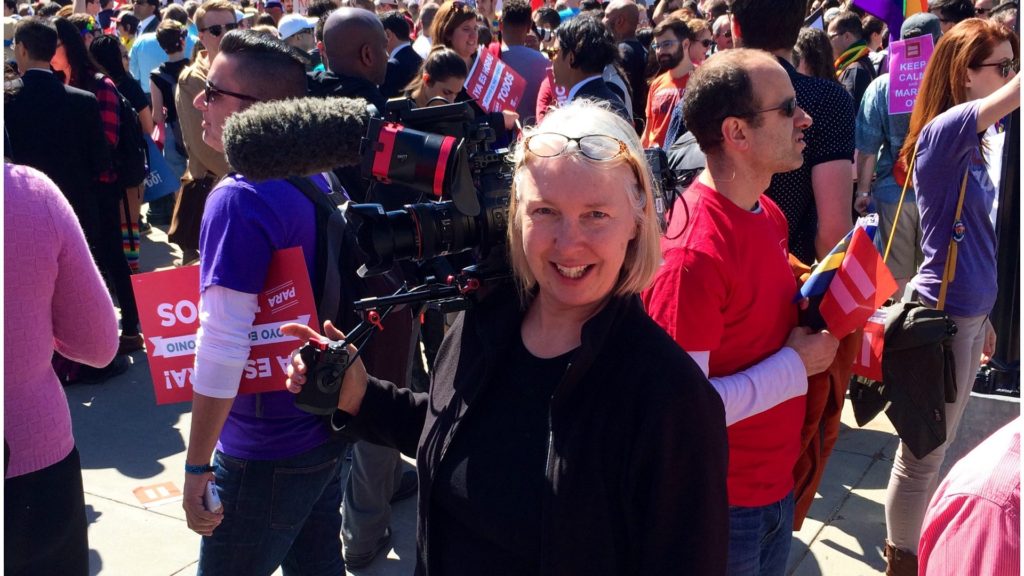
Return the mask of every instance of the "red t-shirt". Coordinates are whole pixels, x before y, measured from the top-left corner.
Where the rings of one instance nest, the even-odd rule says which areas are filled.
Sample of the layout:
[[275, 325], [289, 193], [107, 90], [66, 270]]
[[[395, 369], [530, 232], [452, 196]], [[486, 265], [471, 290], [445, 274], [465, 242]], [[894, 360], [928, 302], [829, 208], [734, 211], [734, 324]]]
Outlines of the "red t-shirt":
[[665, 139], [667, 135], [673, 110], [682, 97], [689, 78], [689, 74], [678, 79], [672, 78], [670, 72], [665, 72], [653, 80], [649, 90], [646, 108], [647, 123], [642, 139], [643, 147], [647, 148], [657, 146], [665, 147]]
[[[680, 198], [673, 211], [675, 215], [662, 242], [663, 263], [651, 287], [642, 295], [647, 311], [686, 351], [709, 351], [709, 377], [732, 375], [758, 363], [782, 348], [792, 328], [798, 324], [797, 306], [792, 302], [798, 288], [788, 262], [787, 221], [778, 207], [766, 196], [761, 196], [759, 212], [746, 211], [715, 191], [697, 181], [686, 196], [690, 214], [688, 224], [681, 222], [687, 212]], [[752, 417], [739, 421], [728, 428], [729, 450], [728, 493], [730, 505], [750, 507], [767, 505], [782, 499], [793, 487], [793, 468], [800, 449], [800, 431], [806, 407], [805, 396], [798, 396]]]

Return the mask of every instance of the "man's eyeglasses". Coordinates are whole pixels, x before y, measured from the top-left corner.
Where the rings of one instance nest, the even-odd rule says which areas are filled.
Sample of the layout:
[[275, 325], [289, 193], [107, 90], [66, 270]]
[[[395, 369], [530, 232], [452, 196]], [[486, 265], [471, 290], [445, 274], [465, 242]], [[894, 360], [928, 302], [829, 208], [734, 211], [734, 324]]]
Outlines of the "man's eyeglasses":
[[653, 50], [664, 49], [670, 49], [679, 44], [679, 40], [667, 40], [660, 43], [656, 42], [652, 42], [651, 47]]
[[240, 100], [251, 102], [260, 102], [262, 99], [247, 95], [233, 92], [232, 92], [218, 88], [207, 79], [204, 89], [204, 97], [207, 105], [213, 103], [216, 98], [222, 95], [233, 97]]
[[1017, 59], [1006, 58], [998, 62], [980, 64], [976, 67], [982, 68], [985, 67], [998, 67], [1001, 77], [1005, 79], [1005, 78], [1009, 77], [1011, 71], [1018, 72], [1020, 63]]
[[215, 37], [220, 37], [225, 32], [229, 32], [238, 28], [240, 26], [236, 23], [230, 23], [221, 25], [220, 24], [198, 29], [201, 32], [208, 32]]
[[787, 100], [779, 106], [758, 110], [753, 112], [752, 115], [755, 115], [767, 112], [779, 110], [788, 118], [792, 118], [799, 106], [796, 96]]
[[544, 158], [556, 157], [563, 154], [568, 148], [570, 142], [575, 142], [578, 150], [584, 157], [597, 161], [609, 161], [629, 152], [627, 145], [614, 137], [603, 135], [586, 135], [579, 137], [571, 137], [551, 132], [545, 132], [532, 135], [525, 139], [524, 143], [527, 151], [536, 156]]

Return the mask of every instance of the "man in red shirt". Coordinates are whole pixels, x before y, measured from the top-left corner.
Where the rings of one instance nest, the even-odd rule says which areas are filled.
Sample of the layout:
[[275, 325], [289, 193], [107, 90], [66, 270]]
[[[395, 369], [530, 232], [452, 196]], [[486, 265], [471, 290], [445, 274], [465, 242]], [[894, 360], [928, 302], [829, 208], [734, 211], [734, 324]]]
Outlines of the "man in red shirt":
[[666, 147], [665, 139], [669, 128], [672, 112], [684, 93], [691, 71], [695, 68], [688, 55], [689, 44], [694, 40], [694, 36], [685, 22], [677, 18], [668, 18], [660, 23], [654, 30], [654, 40], [652, 47], [656, 54], [660, 68], [665, 71], [652, 81], [647, 97], [646, 114], [647, 123], [642, 138], [642, 143], [645, 148], [656, 146]]
[[764, 194], [773, 175], [802, 165], [803, 133], [812, 120], [797, 104], [794, 89], [784, 68], [771, 55], [761, 51], [737, 49], [718, 54], [695, 71], [683, 99], [684, 120], [706, 155], [706, 167], [692, 187], [676, 202], [662, 246], [664, 262], [651, 288], [642, 295], [648, 312], [702, 367], [725, 404], [729, 443], [728, 493], [730, 508], [729, 574], [783, 575], [790, 546], [793, 517], [793, 465], [799, 453], [808, 377], [829, 367], [839, 343], [828, 333], [813, 334], [798, 325], [797, 286], [788, 262], [787, 221], [778, 207]]

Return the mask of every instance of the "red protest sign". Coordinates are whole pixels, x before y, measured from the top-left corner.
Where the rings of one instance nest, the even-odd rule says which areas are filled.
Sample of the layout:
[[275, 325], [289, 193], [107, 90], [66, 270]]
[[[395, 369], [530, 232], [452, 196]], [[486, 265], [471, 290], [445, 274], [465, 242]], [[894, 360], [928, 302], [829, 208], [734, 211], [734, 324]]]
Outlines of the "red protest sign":
[[[136, 275], [132, 277], [142, 329], [146, 339], [146, 349], [158, 405], [192, 400], [192, 379], [197, 331], [199, 327], [199, 266]], [[302, 323], [317, 329], [318, 324], [312, 292], [301, 246], [277, 251], [272, 258], [263, 290], [258, 296], [259, 307], [250, 334], [251, 352], [240, 383], [239, 394], [283, 390], [287, 366], [291, 353], [298, 345], [298, 341], [280, 333], [280, 325], [292, 322]]]
[[497, 112], [516, 109], [526, 88], [526, 80], [514, 70], [488, 51], [481, 50], [464, 84], [468, 94], [487, 112]]

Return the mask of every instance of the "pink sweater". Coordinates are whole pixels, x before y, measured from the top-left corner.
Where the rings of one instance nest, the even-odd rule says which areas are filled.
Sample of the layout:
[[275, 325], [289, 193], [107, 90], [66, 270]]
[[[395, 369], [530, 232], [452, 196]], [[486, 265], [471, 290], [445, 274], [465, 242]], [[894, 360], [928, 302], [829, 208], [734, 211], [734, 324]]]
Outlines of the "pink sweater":
[[4, 435], [11, 451], [7, 478], [27, 474], [57, 463], [69, 454], [74, 445], [67, 399], [51, 365], [52, 351], [56, 350], [68, 358], [97, 367], [107, 365], [116, 353], [118, 345], [118, 326], [112, 302], [89, 252], [81, 227], [68, 202], [49, 178], [32, 168], [4, 164]]

